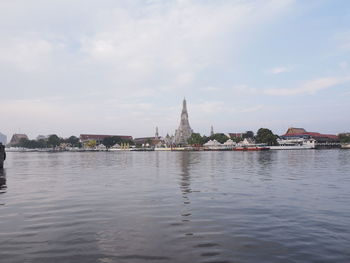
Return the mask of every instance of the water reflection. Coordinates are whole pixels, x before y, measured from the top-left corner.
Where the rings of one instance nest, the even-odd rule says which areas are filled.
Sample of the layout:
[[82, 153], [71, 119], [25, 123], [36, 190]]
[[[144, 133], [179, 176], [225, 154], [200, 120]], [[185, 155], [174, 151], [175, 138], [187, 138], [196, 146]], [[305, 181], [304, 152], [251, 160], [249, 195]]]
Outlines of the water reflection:
[[178, 160], [179, 166], [181, 169], [181, 174], [180, 172], [181, 177], [180, 184], [180, 188], [182, 192], [182, 196], [184, 200], [184, 204], [190, 204], [189, 194], [192, 192], [191, 186], [190, 169], [189, 170], [190, 164], [190, 152], [185, 152], [178, 155]]
[[[0, 170], [0, 193], [7, 193], [0, 196], [0, 258], [5, 262], [124, 262], [278, 262], [285, 260], [289, 262], [349, 262], [348, 245], [350, 241], [349, 222], [350, 178], [348, 174], [350, 151], [309, 151], [271, 152], [167, 152], [65, 153], [56, 155], [43, 153], [10, 153], [6, 170]], [[287, 178], [299, 179], [291, 181]]]
[[258, 163], [258, 174], [263, 177], [259, 178], [264, 181], [265, 180], [272, 180], [272, 171], [273, 167], [272, 166], [273, 160], [273, 156], [274, 152], [272, 151], [266, 151], [262, 152], [258, 152], [257, 165]]

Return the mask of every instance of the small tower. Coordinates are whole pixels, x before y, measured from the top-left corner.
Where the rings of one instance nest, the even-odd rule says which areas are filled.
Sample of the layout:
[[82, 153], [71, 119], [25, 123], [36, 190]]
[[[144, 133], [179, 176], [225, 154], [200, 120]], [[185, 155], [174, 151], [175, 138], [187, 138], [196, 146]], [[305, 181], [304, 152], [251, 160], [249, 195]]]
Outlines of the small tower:
[[211, 124], [211, 129], [210, 136], [213, 136], [214, 134], [213, 124], [212, 126]]
[[158, 127], [156, 125], [155, 139], [159, 139]]

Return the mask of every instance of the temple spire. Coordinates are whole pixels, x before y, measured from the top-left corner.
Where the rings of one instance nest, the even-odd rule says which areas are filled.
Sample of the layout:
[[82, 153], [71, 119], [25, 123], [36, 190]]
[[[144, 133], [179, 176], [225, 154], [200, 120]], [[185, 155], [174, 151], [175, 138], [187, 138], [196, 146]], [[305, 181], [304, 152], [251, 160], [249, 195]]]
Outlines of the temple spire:
[[156, 126], [155, 139], [159, 139], [158, 126]]
[[187, 105], [185, 97], [184, 96], [183, 103], [182, 113], [187, 113]]
[[175, 132], [175, 143], [184, 145], [187, 144], [187, 141], [190, 137], [193, 132], [191, 128], [189, 123], [188, 116], [186, 100], [184, 97], [182, 110], [181, 114], [181, 118], [179, 127]]

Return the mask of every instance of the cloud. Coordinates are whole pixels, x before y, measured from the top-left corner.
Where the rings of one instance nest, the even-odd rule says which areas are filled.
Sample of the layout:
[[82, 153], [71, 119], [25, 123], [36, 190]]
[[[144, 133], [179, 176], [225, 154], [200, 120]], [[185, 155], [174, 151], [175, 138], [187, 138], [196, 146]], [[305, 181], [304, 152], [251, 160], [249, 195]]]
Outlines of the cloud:
[[[280, 17], [290, 8], [292, 1], [269, 0], [265, 1], [118, 1], [67, 0], [51, 1], [34, 0], [30, 1], [0, 1], [0, 55], [1, 109], [7, 112], [7, 116], [0, 116], [2, 123], [8, 123], [7, 132], [19, 126], [26, 127], [34, 133], [40, 133], [38, 121], [42, 130], [54, 129], [68, 135], [74, 132], [105, 131], [122, 129], [128, 133], [142, 133], [146, 130], [153, 130], [155, 122], [171, 130], [177, 126], [180, 110], [176, 105], [181, 104], [181, 97], [196, 98], [201, 87], [209, 86], [207, 95], [219, 91], [215, 96], [227, 98], [231, 93], [228, 77], [223, 74], [227, 68], [240, 63], [236, 56], [246, 41], [246, 32], [253, 32], [256, 26], [267, 24]], [[215, 114], [215, 109], [219, 112], [244, 111], [245, 107], [234, 109], [220, 102], [214, 102], [196, 106], [201, 113], [195, 117], [199, 120], [206, 120], [203, 112]], [[49, 96], [62, 97], [56, 102], [35, 99]], [[245, 91], [251, 93], [251, 89], [242, 86], [232, 88], [236, 93]], [[221, 83], [215, 83], [220, 79]]]
[[207, 114], [217, 115], [233, 113], [249, 113], [258, 111], [264, 108], [264, 106], [262, 105], [246, 106], [239, 106], [233, 107], [229, 105], [223, 101], [211, 101], [209, 102], [197, 103], [191, 104], [191, 108], [195, 114], [199, 114], [199, 115], [204, 113]]
[[279, 74], [287, 72], [288, 72], [291, 70], [287, 67], [277, 67], [267, 70], [268, 73], [273, 74]]
[[348, 63], [345, 61], [339, 63], [339, 67], [342, 69], [347, 69], [348, 67]]
[[210, 92], [218, 92], [223, 89], [221, 89], [221, 88], [213, 86], [209, 86], [202, 88], [203, 91]]
[[244, 84], [240, 84], [232, 87], [231, 90], [234, 94], [235, 96], [242, 95], [252, 95], [257, 93], [257, 89], [255, 88], [249, 87], [249, 86]]
[[321, 78], [310, 81], [303, 84], [300, 87], [296, 88], [274, 88], [266, 89], [262, 92], [267, 95], [274, 95], [287, 96], [305, 94], [311, 94], [311, 95], [316, 93], [319, 91], [330, 88], [348, 81], [350, 80], [350, 77], [331, 77], [329, 78]]
[[166, 86], [181, 88], [186, 87], [195, 83], [200, 73], [205, 69], [220, 65], [226, 58], [228, 49], [232, 49], [227, 38], [233, 38], [243, 29], [267, 19], [289, 5], [290, 1], [268, 1], [263, 4], [254, 1], [246, 3], [220, 2], [220, 4], [208, 2], [204, 4], [193, 1], [170, 1], [166, 3], [159, 1], [154, 1], [147, 4], [135, 7], [132, 11], [121, 6], [105, 10], [98, 15], [98, 23], [101, 27], [93, 33], [82, 37], [80, 41], [80, 53], [85, 56], [87, 63], [102, 67], [108, 67], [109, 71], [114, 72], [120, 81], [126, 85], [132, 85], [136, 87], [145, 83], [152, 83], [154, 90]]
[[338, 48], [341, 50], [345, 51], [349, 51], [350, 49], [350, 31], [345, 31], [347, 32], [343, 32], [336, 35], [335, 38], [338, 43]]
[[43, 39], [38, 38], [26, 37], [17, 38], [3, 39], [0, 43], [0, 65], [3, 64], [11, 65], [21, 71], [34, 71], [48, 68], [51, 58], [52, 54], [55, 48], [59, 48], [58, 44], [55, 45]]

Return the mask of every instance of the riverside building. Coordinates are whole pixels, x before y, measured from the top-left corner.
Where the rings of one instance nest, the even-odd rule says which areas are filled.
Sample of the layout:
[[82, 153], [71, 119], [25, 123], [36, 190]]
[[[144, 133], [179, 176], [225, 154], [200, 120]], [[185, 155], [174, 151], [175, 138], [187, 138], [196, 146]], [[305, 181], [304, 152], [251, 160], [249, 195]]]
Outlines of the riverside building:
[[296, 128], [290, 127], [292, 128], [288, 128], [287, 132], [283, 135], [279, 136], [284, 140], [299, 139], [314, 139], [316, 143], [315, 142], [315, 147], [318, 148], [336, 148], [340, 147], [340, 141], [338, 136], [337, 135], [329, 134], [323, 134], [316, 132], [307, 132], [305, 129], [301, 128]]
[[9, 145], [11, 146], [15, 146], [15, 145], [19, 144], [22, 139], [27, 140], [28, 140], [28, 136], [25, 134], [13, 134], [13, 135], [10, 141]]

